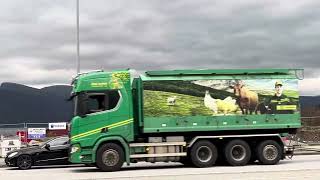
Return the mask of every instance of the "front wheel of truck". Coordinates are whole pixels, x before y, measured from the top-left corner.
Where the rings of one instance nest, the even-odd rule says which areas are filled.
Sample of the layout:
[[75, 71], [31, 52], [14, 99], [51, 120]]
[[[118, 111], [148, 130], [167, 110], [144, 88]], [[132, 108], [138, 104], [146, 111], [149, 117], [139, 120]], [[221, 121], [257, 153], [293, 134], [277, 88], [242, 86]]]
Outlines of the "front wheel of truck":
[[99, 169], [103, 171], [115, 171], [120, 170], [124, 162], [124, 152], [121, 146], [118, 145], [114, 143], [109, 143], [102, 145], [97, 151], [97, 155], [96, 164]]

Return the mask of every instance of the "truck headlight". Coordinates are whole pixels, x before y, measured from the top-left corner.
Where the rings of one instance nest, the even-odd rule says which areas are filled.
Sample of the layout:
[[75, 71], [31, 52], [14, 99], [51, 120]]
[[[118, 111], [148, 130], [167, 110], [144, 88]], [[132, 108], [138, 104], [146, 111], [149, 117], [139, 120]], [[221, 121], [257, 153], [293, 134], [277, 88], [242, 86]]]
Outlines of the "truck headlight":
[[10, 154], [9, 153], [8, 158], [10, 158], [18, 154], [18, 152], [14, 152]]
[[72, 146], [71, 149], [70, 154], [71, 152], [71, 154], [76, 152], [80, 150], [80, 147], [76, 146]]

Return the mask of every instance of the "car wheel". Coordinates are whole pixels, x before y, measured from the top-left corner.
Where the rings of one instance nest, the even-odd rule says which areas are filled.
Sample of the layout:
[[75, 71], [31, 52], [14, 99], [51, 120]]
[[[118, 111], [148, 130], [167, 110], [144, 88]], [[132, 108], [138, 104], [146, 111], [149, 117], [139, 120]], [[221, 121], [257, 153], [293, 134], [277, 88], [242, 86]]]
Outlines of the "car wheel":
[[118, 145], [114, 143], [108, 143], [103, 145], [98, 149], [97, 153], [97, 157], [96, 164], [99, 169], [103, 171], [115, 171], [120, 170], [124, 162], [124, 152], [122, 148]]
[[266, 141], [262, 141], [257, 147], [257, 157], [260, 163], [266, 165], [272, 165], [277, 164], [280, 160], [283, 154], [281, 147], [276, 141], [272, 140], [264, 140]]
[[192, 147], [190, 152], [191, 160], [191, 161], [194, 166], [202, 168], [203, 167], [208, 167], [212, 166], [216, 162], [218, 155], [216, 146], [209, 141], [205, 140], [203, 140], [196, 142]]
[[30, 155], [20, 155], [17, 159], [17, 166], [18, 168], [23, 170], [30, 169], [32, 165], [32, 159]]
[[234, 166], [241, 166], [246, 165], [249, 161], [251, 157], [251, 151], [250, 147], [247, 142], [237, 139], [236, 140], [232, 140], [226, 144], [224, 152], [225, 158], [228, 164]]

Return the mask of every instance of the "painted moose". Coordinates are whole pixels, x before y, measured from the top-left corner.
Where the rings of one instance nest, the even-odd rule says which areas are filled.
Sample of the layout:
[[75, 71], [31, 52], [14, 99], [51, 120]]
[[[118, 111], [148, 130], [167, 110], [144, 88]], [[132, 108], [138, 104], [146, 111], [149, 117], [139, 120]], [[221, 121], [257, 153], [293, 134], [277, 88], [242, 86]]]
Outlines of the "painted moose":
[[258, 99], [258, 95], [257, 93], [252, 91], [245, 87], [245, 86], [242, 81], [237, 81], [234, 86], [230, 86], [234, 91], [234, 95], [235, 95], [237, 99], [236, 99], [239, 106], [242, 112], [242, 114], [252, 114], [254, 111], [256, 115], [257, 113]]

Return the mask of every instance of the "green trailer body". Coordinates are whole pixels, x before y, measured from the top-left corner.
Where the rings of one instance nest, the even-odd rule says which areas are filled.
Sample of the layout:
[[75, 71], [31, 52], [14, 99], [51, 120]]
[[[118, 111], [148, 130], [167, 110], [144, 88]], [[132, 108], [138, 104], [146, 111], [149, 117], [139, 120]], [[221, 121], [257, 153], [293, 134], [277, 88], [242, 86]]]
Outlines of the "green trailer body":
[[[204, 131], [244, 130], [245, 129], [295, 129], [301, 126], [299, 109], [297, 79], [295, 71], [285, 70], [200, 70], [194, 71], [163, 71], [147, 72], [145, 76], [141, 76], [140, 83], [138, 83], [138, 89], [144, 89], [140, 94], [140, 104], [139, 121], [144, 133], [171, 132]], [[235, 99], [238, 97], [233, 97], [234, 93], [224, 90], [233, 82], [238, 80], [246, 81], [250, 83], [253, 82], [256, 87], [260, 85], [260, 90], [255, 90], [259, 96], [263, 96], [258, 100], [258, 104], [264, 104], [265, 99], [271, 98], [273, 94], [274, 83], [278, 81], [284, 81], [293, 85], [290, 91], [285, 92], [289, 98], [295, 111], [284, 113], [279, 112], [261, 114], [261, 112], [246, 114], [232, 112], [211, 114], [210, 109], [204, 106], [202, 102], [204, 98], [206, 89], [212, 91], [214, 96], [216, 92], [217, 99], [221, 100], [228, 96]], [[176, 103], [170, 105], [167, 101], [171, 97], [176, 97]], [[219, 89], [209, 86], [214, 83], [218, 83]], [[195, 84], [196, 81], [201, 82], [203, 86]], [[265, 87], [270, 87], [268, 92]]]
[[[107, 142], [117, 144], [122, 147], [127, 164], [140, 157], [154, 157], [145, 155], [151, 146], [161, 146], [158, 144], [146, 145], [138, 143], [151, 143], [147, 139], [151, 137], [179, 136], [190, 140], [178, 145], [182, 149], [187, 146], [193, 146], [188, 142], [195, 142], [198, 136], [218, 137], [234, 135], [245, 136], [252, 134], [259, 136], [266, 134], [292, 133], [301, 126], [298, 87], [299, 73], [301, 69], [227, 69], [223, 70], [182, 70], [160, 71], [148, 71], [143, 75], [135, 77], [131, 70], [120, 70], [108, 72], [100, 71], [79, 74], [72, 82], [73, 86], [72, 97], [75, 97], [75, 116], [71, 122], [71, 150], [70, 161], [74, 163], [97, 163], [99, 149]], [[275, 86], [278, 82], [284, 89], [281, 98], [275, 96]], [[184, 156], [186, 152], [179, 151], [180, 155]], [[158, 156], [152, 160], [162, 160]], [[166, 156], [175, 156], [170, 153]]]

